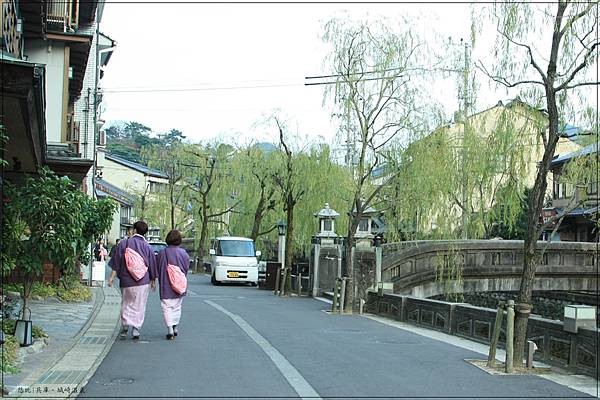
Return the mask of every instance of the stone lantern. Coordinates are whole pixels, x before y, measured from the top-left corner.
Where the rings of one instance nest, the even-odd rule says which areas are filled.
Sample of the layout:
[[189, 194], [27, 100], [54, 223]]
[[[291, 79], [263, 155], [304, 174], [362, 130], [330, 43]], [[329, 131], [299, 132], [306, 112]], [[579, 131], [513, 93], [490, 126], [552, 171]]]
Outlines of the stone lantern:
[[[373, 232], [373, 218], [379, 216], [380, 213], [372, 207], [369, 207], [363, 211], [362, 215], [358, 224], [357, 230], [354, 236], [358, 239], [371, 239], [375, 236]], [[356, 215], [356, 210], [357, 209], [353, 210], [353, 215]]]
[[[339, 236], [335, 232], [335, 220], [340, 214], [334, 210], [330, 208], [329, 203], [326, 203], [324, 208], [319, 211], [320, 212], [314, 215], [319, 218], [319, 232], [317, 235], [317, 237], [321, 238], [321, 243], [329, 241], [325, 238], [329, 238], [333, 239]], [[334, 240], [331, 240], [332, 245]]]

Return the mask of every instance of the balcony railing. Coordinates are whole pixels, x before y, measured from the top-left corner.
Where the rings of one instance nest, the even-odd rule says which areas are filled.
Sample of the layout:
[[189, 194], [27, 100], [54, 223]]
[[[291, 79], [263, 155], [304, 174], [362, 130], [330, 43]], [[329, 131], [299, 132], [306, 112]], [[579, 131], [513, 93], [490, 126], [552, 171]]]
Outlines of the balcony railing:
[[14, 0], [0, 0], [0, 8], [2, 24], [0, 28], [0, 48], [13, 56], [20, 58], [22, 50], [22, 37], [23, 21], [19, 18], [18, 9]]
[[73, 32], [78, 28], [79, 12], [79, 0], [50, 0], [46, 2], [47, 9], [46, 7], [47, 26], [48, 30], [58, 30], [64, 32]]

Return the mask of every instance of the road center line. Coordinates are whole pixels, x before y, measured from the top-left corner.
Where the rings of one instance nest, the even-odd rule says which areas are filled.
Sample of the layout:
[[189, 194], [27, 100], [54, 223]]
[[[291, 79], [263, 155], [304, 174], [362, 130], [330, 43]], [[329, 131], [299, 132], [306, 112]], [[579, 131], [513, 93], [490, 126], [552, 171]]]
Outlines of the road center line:
[[205, 300], [206, 303], [230, 317], [254, 342], [258, 344], [261, 348], [272, 361], [293, 388], [301, 398], [307, 398], [321, 400], [320, 396], [291, 363], [275, 348], [249, 324], [244, 319], [237, 315], [230, 312], [220, 305], [210, 300]]

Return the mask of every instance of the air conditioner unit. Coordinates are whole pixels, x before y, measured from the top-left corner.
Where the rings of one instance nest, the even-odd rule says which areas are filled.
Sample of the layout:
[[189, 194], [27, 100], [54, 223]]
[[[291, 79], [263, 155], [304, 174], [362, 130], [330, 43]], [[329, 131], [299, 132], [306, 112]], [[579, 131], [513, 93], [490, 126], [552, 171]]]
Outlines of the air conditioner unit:
[[104, 131], [99, 131], [98, 138], [98, 140], [97, 145], [102, 146], [106, 146], [106, 132]]

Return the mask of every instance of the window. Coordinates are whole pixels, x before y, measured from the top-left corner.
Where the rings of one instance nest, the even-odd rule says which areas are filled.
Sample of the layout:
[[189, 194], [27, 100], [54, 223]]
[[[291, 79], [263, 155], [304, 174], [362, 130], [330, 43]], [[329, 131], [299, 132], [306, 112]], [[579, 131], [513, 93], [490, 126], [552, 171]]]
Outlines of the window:
[[368, 232], [369, 230], [369, 219], [367, 218], [361, 218], [361, 219], [358, 226], [358, 231], [363, 232]]
[[328, 232], [332, 231], [332, 220], [328, 219], [324, 219], [323, 222], [323, 231], [328, 231]]
[[155, 182], [150, 182], [150, 185], [149, 190], [151, 193], [164, 192], [166, 189], [166, 184]]
[[594, 180], [590, 182], [588, 186], [588, 194], [597, 194], [598, 192], [598, 182], [595, 180]]
[[254, 243], [250, 240], [246, 241], [236, 240], [220, 240], [217, 245], [216, 255], [220, 256], [237, 257], [255, 257]]

